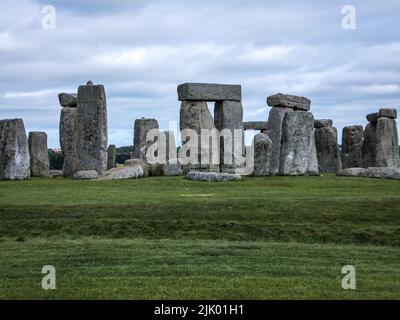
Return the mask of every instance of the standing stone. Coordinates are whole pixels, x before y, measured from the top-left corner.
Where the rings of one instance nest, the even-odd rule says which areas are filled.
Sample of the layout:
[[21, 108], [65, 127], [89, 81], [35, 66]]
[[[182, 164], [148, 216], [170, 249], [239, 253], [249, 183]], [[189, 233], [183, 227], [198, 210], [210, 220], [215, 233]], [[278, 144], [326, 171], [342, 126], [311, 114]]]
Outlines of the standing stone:
[[273, 143], [266, 133], [260, 133], [255, 136], [253, 141], [254, 147], [254, 167], [253, 176], [266, 176], [270, 174], [270, 167], [272, 152]]
[[398, 135], [396, 122], [394, 119], [386, 117], [379, 117], [376, 123], [369, 123], [366, 127], [364, 133], [363, 148], [362, 146], [363, 154], [363, 167], [398, 167], [399, 163], [398, 144]]
[[72, 177], [76, 171], [77, 161], [77, 154], [76, 145], [77, 139], [76, 135], [77, 131], [77, 108], [70, 108], [66, 107], [61, 109], [60, 126], [59, 130], [60, 138], [60, 144], [62, 152], [64, 157], [63, 172], [64, 177]]
[[274, 107], [270, 110], [267, 125], [267, 134], [273, 143], [272, 147], [272, 151], [270, 167], [270, 174], [278, 174], [280, 165], [281, 144], [282, 132], [282, 124], [286, 113], [290, 112], [294, 112], [292, 108], [280, 107]]
[[29, 149], [24, 124], [22, 119], [7, 119], [3, 120], [0, 120], [0, 180], [15, 180], [28, 179], [30, 176], [30, 160]]
[[[220, 138], [219, 142], [220, 146], [219, 150], [220, 154], [220, 172], [235, 173], [236, 169], [244, 166], [245, 162], [245, 148], [244, 141], [243, 118], [243, 109], [241, 101], [218, 101], [215, 103], [214, 114], [214, 123], [216, 128], [220, 134]], [[229, 143], [226, 139], [230, 136], [224, 138], [224, 133], [232, 136]]]
[[[317, 151], [318, 167], [320, 173], [337, 173], [341, 168], [341, 161], [337, 139], [337, 129], [332, 126], [332, 120], [324, 122], [315, 120], [314, 125], [318, 125], [314, 132], [316, 149]], [[322, 127], [321, 125], [327, 125]]]
[[287, 112], [285, 115], [282, 126], [282, 131], [280, 167], [280, 174], [285, 175], [319, 175], [318, 164], [314, 134], [314, 118], [311, 112], [297, 111], [295, 112]]
[[50, 166], [48, 153], [47, 140], [47, 134], [44, 132], [29, 132], [29, 142], [30, 164], [31, 176], [42, 177], [48, 177], [49, 175]]
[[175, 136], [173, 131], [169, 130], [170, 131], [163, 131], [165, 139], [165, 147], [164, 149], [166, 154], [165, 158], [167, 164], [170, 160], [177, 159], [177, 150]]
[[108, 154], [107, 169], [108, 170], [109, 170], [116, 167], [116, 157], [117, 153], [116, 146], [114, 145], [109, 145], [107, 153]]
[[95, 170], [101, 175], [107, 168], [107, 155], [108, 139], [106, 94], [103, 85], [94, 85], [88, 82], [88, 84], [80, 86], [78, 90], [77, 103], [77, 159], [77, 171], [86, 171]]
[[135, 120], [134, 129], [134, 141], [133, 154], [132, 158], [136, 159], [140, 159], [147, 163], [146, 154], [148, 147], [154, 143], [157, 139], [151, 140], [147, 140], [147, 135], [149, 131], [155, 129], [159, 129], [158, 121], [155, 119], [140, 118]]
[[343, 169], [350, 168], [362, 167], [362, 151], [363, 131], [363, 127], [359, 125], [355, 125], [351, 126], [343, 127], [342, 136], [342, 151]]
[[[216, 130], [212, 116], [205, 101], [182, 101], [180, 112], [180, 130], [189, 129], [193, 130], [197, 133], [198, 137], [197, 164], [190, 164], [184, 165], [184, 171], [187, 172], [190, 170], [205, 171], [219, 171], [219, 164], [212, 163], [211, 161], [213, 157], [219, 159], [219, 150], [212, 145], [206, 146], [201, 145], [201, 129], [212, 130]], [[209, 154], [209, 160], [205, 163], [201, 163], [201, 153]], [[182, 146], [189, 142], [188, 138], [182, 136]]]

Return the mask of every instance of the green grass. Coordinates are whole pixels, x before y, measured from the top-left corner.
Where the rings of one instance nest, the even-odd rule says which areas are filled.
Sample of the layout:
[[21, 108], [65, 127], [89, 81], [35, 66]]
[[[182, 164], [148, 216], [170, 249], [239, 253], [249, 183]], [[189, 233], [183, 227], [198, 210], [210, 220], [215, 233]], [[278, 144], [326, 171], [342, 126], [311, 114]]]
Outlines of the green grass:
[[[246, 178], [239, 182], [216, 183], [193, 182], [180, 177], [165, 177], [120, 181], [76, 181], [65, 179], [37, 179], [13, 182], [0, 181], [0, 298], [67, 298], [192, 299], [269, 299], [273, 298], [368, 299], [400, 298], [400, 182], [392, 180], [336, 177], [330, 175], [322, 177], [286, 177]], [[41, 289], [41, 266], [53, 264], [57, 270], [57, 290], [45, 291]], [[341, 268], [347, 264], [355, 265], [357, 272], [357, 291], [341, 289]]]

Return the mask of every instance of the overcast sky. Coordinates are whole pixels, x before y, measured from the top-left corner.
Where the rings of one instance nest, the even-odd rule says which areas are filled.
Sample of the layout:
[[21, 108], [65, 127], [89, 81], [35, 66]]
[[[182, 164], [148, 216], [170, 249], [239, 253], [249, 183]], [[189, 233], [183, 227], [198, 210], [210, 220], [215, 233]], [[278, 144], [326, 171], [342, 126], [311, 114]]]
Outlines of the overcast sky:
[[[279, 92], [306, 96], [312, 100], [312, 111], [316, 118], [332, 118], [340, 133], [343, 125], [366, 124], [365, 115], [383, 107], [400, 107], [400, 0], [322, 1], [283, 1], [195, 0], [141, 1], [69, 0], [62, 1], [0, 0], [0, 118], [23, 118], [27, 131], [40, 130], [49, 134], [49, 147], [59, 147], [58, 130], [60, 110], [57, 94], [61, 92], [76, 92], [78, 86], [89, 80], [106, 85], [109, 121], [109, 144], [132, 145], [134, 119], [144, 116], [157, 118], [162, 129], [168, 128], [168, 121], [178, 121], [180, 104], [177, 100], [176, 87], [180, 82], [197, 82], [237, 83], [242, 85], [244, 113], [245, 120], [267, 120], [269, 109], [266, 105], [266, 96]], [[56, 10], [56, 30], [45, 30], [42, 26], [43, 5], [53, 5]], [[356, 30], [342, 29], [343, 5], [353, 5], [356, 10]]]

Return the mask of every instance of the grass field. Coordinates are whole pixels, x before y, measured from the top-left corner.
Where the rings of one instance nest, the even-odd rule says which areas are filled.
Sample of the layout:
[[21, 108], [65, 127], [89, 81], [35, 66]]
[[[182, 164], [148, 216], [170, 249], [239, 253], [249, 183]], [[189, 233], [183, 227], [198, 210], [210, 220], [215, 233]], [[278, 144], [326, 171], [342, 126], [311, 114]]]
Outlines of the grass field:
[[[286, 177], [244, 178], [241, 182], [209, 183], [190, 181], [180, 177], [159, 177], [120, 181], [75, 181], [67, 179], [35, 179], [28, 181], [0, 182], [0, 298], [92, 299], [289, 299], [373, 299], [400, 299], [400, 182], [387, 180], [325, 176], [321, 177]], [[57, 271], [57, 289], [46, 291], [41, 288], [41, 267], [48, 264], [54, 265]], [[349, 264], [355, 266], [357, 273], [357, 290], [342, 290], [341, 285], [341, 267]]]

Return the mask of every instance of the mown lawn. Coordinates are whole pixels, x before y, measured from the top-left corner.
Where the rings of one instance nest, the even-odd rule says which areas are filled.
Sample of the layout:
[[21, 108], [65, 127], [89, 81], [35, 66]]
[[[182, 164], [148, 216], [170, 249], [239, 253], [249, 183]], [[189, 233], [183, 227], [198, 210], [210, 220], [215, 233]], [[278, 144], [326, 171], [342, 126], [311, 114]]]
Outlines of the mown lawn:
[[[216, 183], [193, 182], [180, 177], [165, 177], [120, 181], [75, 181], [67, 179], [39, 179], [12, 182], [0, 181], [0, 298], [159, 299], [285, 299], [289, 298], [352, 299], [400, 299], [400, 181], [326, 176], [321, 177], [286, 177], [246, 178], [239, 182]], [[47, 264], [54, 265], [57, 271], [57, 290], [46, 291], [41, 288], [41, 267]], [[357, 273], [357, 290], [342, 290], [341, 285], [341, 267], [349, 264], [355, 266]]]

